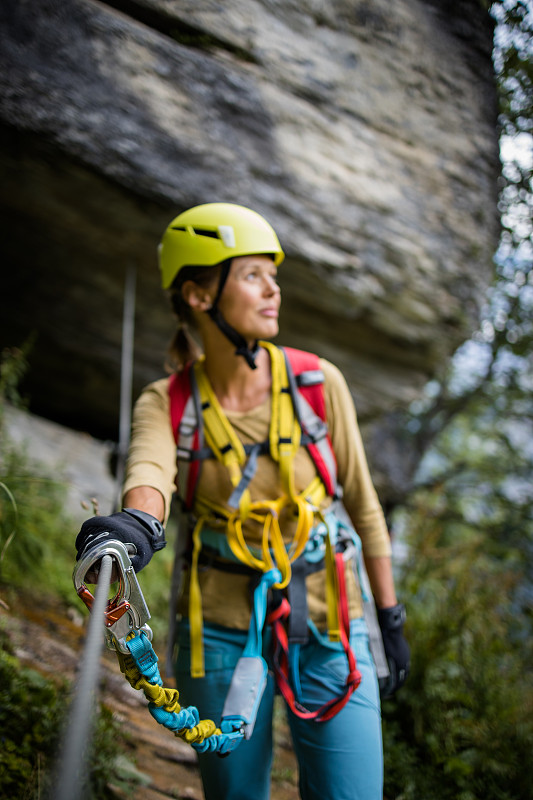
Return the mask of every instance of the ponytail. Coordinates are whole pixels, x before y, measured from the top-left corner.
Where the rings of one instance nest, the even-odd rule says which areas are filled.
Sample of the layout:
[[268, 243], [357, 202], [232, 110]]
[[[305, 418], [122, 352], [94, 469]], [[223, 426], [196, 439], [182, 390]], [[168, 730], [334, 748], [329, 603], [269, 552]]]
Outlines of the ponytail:
[[179, 320], [177, 329], [170, 343], [168, 350], [168, 354], [170, 363], [169, 366], [172, 372], [176, 371], [181, 372], [188, 363], [199, 358], [202, 353], [201, 347], [199, 346], [190, 332], [185, 321]]
[[177, 319], [177, 329], [169, 345], [167, 366], [170, 372], [181, 372], [188, 363], [199, 358], [202, 354], [202, 349], [194, 335], [195, 331], [195, 321], [190, 307], [182, 295], [182, 288], [184, 283], [189, 280], [206, 287], [218, 280], [220, 271], [218, 265], [214, 267], [183, 267], [176, 278], [170, 289], [170, 299], [173, 311]]

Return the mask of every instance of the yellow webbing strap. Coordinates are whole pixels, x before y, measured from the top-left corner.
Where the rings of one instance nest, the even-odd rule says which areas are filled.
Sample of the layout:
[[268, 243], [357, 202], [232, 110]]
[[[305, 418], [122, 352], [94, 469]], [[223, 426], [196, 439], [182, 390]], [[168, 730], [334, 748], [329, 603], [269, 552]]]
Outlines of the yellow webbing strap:
[[[194, 363], [195, 376], [200, 397], [203, 418], [205, 439], [207, 444], [212, 450], [218, 461], [227, 467], [232, 486], [236, 487], [239, 483], [242, 476], [242, 468], [246, 461], [246, 455], [243, 445], [226, 416], [220, 404], [204, 371], [203, 358]], [[243, 517], [247, 516], [250, 499], [249, 489], [245, 489], [240, 497], [239, 509]]]
[[191, 566], [189, 592], [189, 612], [191, 655], [191, 677], [203, 677], [205, 673], [203, 638], [203, 624], [202, 601], [198, 575], [198, 562], [201, 549], [201, 531], [206, 518], [202, 517], [197, 521], [192, 535], [193, 547]]
[[269, 437], [271, 457], [279, 463], [281, 483], [283, 489], [291, 499], [295, 499], [293, 460], [300, 446], [301, 438], [301, 428], [295, 416], [285, 359], [282, 351], [270, 342], [262, 341], [261, 345], [269, 352], [271, 364], [272, 384], [272, 394], [271, 417]]
[[[132, 657], [117, 651], [117, 656], [121, 670], [132, 687], [138, 690], [142, 690], [147, 700], [158, 707], [162, 707], [166, 711], [177, 714], [182, 710], [179, 701], [179, 693], [177, 689], [165, 688], [149, 682], [138, 670]], [[209, 736], [221, 734], [220, 730], [212, 720], [204, 719], [192, 728], [185, 728], [174, 732], [176, 736], [190, 744], [203, 742]]]
[[330, 537], [329, 528], [323, 517], [322, 520], [328, 529], [325, 539], [326, 551], [325, 557], [326, 571], [326, 590], [327, 620], [328, 634], [330, 641], [336, 642], [341, 641], [338, 599], [339, 595], [338, 579], [336, 566], [334, 549]]

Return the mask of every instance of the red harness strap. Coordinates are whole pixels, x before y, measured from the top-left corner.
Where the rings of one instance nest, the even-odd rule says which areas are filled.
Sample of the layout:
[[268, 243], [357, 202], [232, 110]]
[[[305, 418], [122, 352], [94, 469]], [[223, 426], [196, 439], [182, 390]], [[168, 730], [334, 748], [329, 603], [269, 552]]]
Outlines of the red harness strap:
[[349, 621], [348, 606], [344, 571], [346, 566], [341, 552], [335, 555], [335, 561], [338, 580], [338, 594], [339, 622], [341, 642], [345, 652], [349, 669], [344, 689], [341, 695], [332, 699], [314, 711], [308, 710], [297, 701], [289, 680], [289, 642], [284, 622], [290, 614], [290, 605], [287, 599], [283, 598], [279, 607], [268, 614], [267, 621], [272, 626], [273, 646], [273, 666], [277, 684], [285, 700], [295, 715], [300, 718], [320, 722], [327, 721], [336, 715], [346, 704], [361, 682], [361, 675], [357, 668], [356, 659], [349, 642]]

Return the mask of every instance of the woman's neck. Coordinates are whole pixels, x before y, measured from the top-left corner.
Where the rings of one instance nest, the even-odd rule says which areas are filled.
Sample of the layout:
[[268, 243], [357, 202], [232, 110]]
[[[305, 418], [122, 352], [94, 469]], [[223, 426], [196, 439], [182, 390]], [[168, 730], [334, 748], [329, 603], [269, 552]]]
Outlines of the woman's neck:
[[228, 342], [228, 346], [220, 347], [220, 341], [213, 350], [206, 346], [204, 366], [205, 372], [222, 407], [229, 411], [247, 412], [265, 401], [269, 395], [271, 387], [271, 378], [270, 359], [267, 351], [263, 348], [259, 348], [256, 360], [256, 369], [251, 369], [242, 356], [235, 354], [235, 346]]

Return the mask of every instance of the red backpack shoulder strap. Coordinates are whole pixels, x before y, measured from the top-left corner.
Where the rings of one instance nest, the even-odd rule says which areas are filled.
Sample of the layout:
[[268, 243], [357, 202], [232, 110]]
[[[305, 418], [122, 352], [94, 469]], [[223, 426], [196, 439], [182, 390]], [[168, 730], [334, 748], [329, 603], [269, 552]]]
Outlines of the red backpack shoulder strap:
[[288, 365], [289, 381], [297, 416], [304, 432], [307, 436], [306, 447], [324, 484], [329, 495], [333, 497], [339, 496], [339, 488], [337, 482], [337, 464], [330, 438], [327, 431], [326, 409], [324, 387], [324, 377], [319, 358], [316, 354], [291, 348], [283, 348]]
[[317, 415], [324, 421], [326, 420], [326, 413], [325, 400], [323, 386], [324, 377], [320, 365], [320, 358], [315, 354], [289, 347], [284, 347], [283, 349], [289, 361], [293, 373], [295, 377], [298, 390], [311, 406]]
[[179, 434], [179, 428], [187, 402], [191, 394], [190, 371], [190, 365], [187, 365], [181, 372], [172, 374], [169, 380], [168, 388], [170, 404], [170, 413], [172, 429], [175, 441], [178, 442]]
[[191, 509], [201, 466], [201, 462], [197, 457], [201, 447], [201, 440], [200, 425], [191, 377], [191, 363], [181, 371], [171, 376], [168, 387], [171, 425], [177, 448], [178, 471], [177, 480], [177, 490], [185, 509]]

